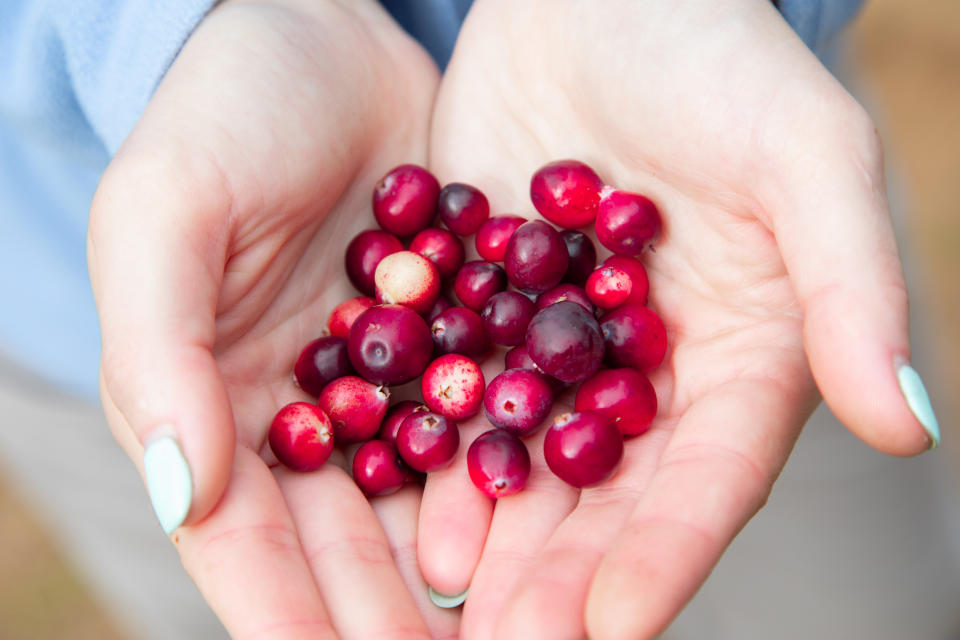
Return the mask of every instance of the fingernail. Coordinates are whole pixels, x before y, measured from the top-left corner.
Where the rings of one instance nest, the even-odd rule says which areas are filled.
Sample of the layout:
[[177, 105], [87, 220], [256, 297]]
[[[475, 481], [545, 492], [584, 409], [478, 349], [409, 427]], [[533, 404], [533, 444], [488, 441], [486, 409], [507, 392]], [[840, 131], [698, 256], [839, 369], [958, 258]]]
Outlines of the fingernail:
[[936, 448], [940, 443], [940, 429], [927, 392], [919, 374], [908, 364], [903, 364], [897, 371], [897, 376], [900, 387], [910, 409], [926, 431], [931, 441], [930, 449]]
[[437, 607], [448, 609], [460, 606], [466, 599], [469, 589], [465, 590], [459, 594], [451, 596], [447, 596], [436, 592], [433, 588], [428, 586], [428, 593], [431, 600]]
[[156, 515], [165, 533], [169, 535], [185, 521], [191, 505], [193, 490], [190, 469], [176, 441], [171, 437], [162, 437], [150, 443], [144, 452], [144, 468], [149, 495]]

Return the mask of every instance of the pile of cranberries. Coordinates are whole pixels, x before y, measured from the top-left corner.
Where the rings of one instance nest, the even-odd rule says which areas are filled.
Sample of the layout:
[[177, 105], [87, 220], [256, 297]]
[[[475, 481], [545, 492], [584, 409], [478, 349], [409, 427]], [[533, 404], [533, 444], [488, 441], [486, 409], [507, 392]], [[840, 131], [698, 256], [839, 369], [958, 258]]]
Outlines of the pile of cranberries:
[[[299, 471], [317, 470], [329, 457], [334, 445], [360, 444], [353, 457], [352, 472], [357, 485], [369, 496], [388, 494], [452, 463], [460, 445], [458, 423], [483, 411], [493, 427], [471, 443], [466, 456], [470, 479], [485, 494], [496, 499], [522, 490], [530, 473], [530, 457], [524, 439], [539, 431], [558, 397], [576, 385], [574, 411], [557, 416], [546, 432], [543, 452], [547, 465], [557, 476], [575, 487], [593, 486], [612, 476], [623, 455], [623, 438], [645, 433], [657, 412], [657, 397], [646, 374], [663, 362], [667, 336], [660, 317], [646, 305], [649, 285], [645, 267], [636, 257], [658, 237], [662, 223], [656, 207], [647, 197], [607, 187], [590, 166], [568, 159], [543, 166], [532, 178], [529, 192], [535, 209], [551, 223], [509, 215], [491, 217], [487, 197], [473, 186], [454, 182], [442, 188], [427, 170], [410, 164], [393, 168], [373, 189], [373, 214], [380, 228], [360, 232], [346, 247], [346, 276], [362, 295], [340, 303], [329, 315], [325, 335], [306, 345], [293, 368], [296, 381], [318, 403], [296, 402], [279, 409], [269, 430], [269, 443], [280, 463]], [[498, 348], [505, 348], [504, 371], [486, 384], [479, 364]], [[390, 405], [390, 388], [419, 379], [422, 402], [406, 400]], [[599, 243], [614, 254], [597, 267], [597, 251], [589, 236], [577, 229], [593, 225]], [[478, 259], [468, 261], [463, 238], [473, 235]]]

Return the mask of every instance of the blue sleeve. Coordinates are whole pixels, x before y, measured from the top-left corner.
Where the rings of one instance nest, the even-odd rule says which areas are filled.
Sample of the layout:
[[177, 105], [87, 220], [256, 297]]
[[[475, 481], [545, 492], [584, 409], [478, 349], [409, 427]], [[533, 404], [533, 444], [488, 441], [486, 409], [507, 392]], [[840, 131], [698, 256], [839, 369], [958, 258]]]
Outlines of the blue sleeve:
[[856, 14], [865, 0], [780, 0], [777, 4], [782, 15], [808, 47], [815, 53], [821, 53], [830, 42]]

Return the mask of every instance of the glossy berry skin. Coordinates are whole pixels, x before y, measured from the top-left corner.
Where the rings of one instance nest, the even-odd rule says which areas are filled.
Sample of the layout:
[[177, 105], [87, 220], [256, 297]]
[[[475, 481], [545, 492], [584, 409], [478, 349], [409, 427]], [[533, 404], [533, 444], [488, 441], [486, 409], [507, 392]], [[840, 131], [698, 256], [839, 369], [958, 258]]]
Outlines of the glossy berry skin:
[[594, 374], [600, 367], [604, 354], [604, 340], [596, 319], [579, 305], [569, 301], [562, 301], [544, 308], [535, 315], [527, 329], [526, 346], [533, 361], [546, 373], [562, 381], [570, 383], [582, 381]]
[[521, 225], [510, 238], [504, 258], [505, 269], [510, 284], [525, 293], [537, 294], [545, 292], [559, 284], [567, 270], [569, 259], [565, 243], [558, 232], [544, 221], [534, 220]]
[[423, 375], [421, 389], [424, 400], [430, 410], [454, 421], [464, 420], [476, 414], [479, 410], [483, 401], [485, 383], [483, 374], [480, 368], [471, 358], [458, 354], [447, 354], [436, 359], [427, 368]]
[[595, 224], [597, 239], [603, 246], [617, 254], [628, 255], [637, 255], [654, 242], [659, 235], [662, 224], [659, 212], [653, 202], [642, 195], [607, 188], [602, 196]]
[[414, 470], [427, 473], [445, 468], [453, 461], [460, 443], [459, 429], [456, 423], [438, 414], [428, 411], [415, 411], [404, 420], [398, 432], [396, 445], [402, 459]]
[[382, 230], [366, 230], [358, 234], [348, 245], [345, 256], [345, 266], [348, 277], [353, 286], [365, 296], [372, 297], [375, 293], [375, 273], [377, 265], [386, 256], [403, 250], [403, 246], [398, 238]]
[[294, 376], [299, 386], [307, 393], [315, 397], [319, 396], [327, 384], [338, 378], [356, 373], [349, 361], [346, 338], [331, 336], [325, 336], [310, 342], [301, 352], [294, 367]]
[[576, 160], [562, 160], [547, 164], [536, 172], [531, 180], [530, 195], [533, 205], [544, 218], [562, 227], [572, 229], [586, 226], [592, 223], [596, 217], [603, 182], [589, 166]]
[[592, 486], [601, 483], [613, 475], [623, 456], [623, 437], [611, 419], [600, 413], [589, 411], [567, 413], [557, 417], [546, 433], [544, 441], [544, 458], [551, 471], [568, 484], [580, 488]]
[[399, 385], [414, 379], [424, 371], [432, 355], [433, 341], [430, 329], [424, 320], [414, 311], [401, 305], [379, 305], [369, 309], [359, 316], [351, 328], [348, 338], [348, 353], [355, 370], [366, 380], [378, 385]]
[[629, 304], [610, 311], [602, 317], [600, 325], [606, 347], [605, 361], [612, 367], [632, 367], [641, 372], [647, 372], [659, 366], [664, 359], [667, 344], [665, 327], [659, 316], [647, 307], [635, 304]]
[[631, 368], [600, 370], [593, 376], [582, 383], [577, 392], [575, 400], [575, 411], [591, 410], [607, 415], [625, 437], [640, 435], [649, 429], [657, 411], [657, 398], [654, 388], [646, 376]]
[[453, 277], [465, 262], [465, 249], [461, 240], [451, 232], [445, 229], [432, 227], [420, 231], [410, 243], [409, 250], [418, 254], [431, 261], [444, 281]]
[[632, 281], [630, 277], [625, 271], [605, 264], [600, 268], [595, 270], [588, 279], [585, 289], [588, 297], [597, 307], [607, 310], [615, 308], [625, 303], [631, 295], [632, 289]]
[[428, 409], [424, 404], [410, 400], [403, 400], [389, 407], [378, 431], [377, 437], [381, 440], [395, 443], [397, 433], [402, 422], [406, 417], [415, 411]]
[[507, 244], [510, 238], [516, 230], [527, 221], [524, 217], [508, 215], [506, 216], [495, 216], [488, 219], [477, 232], [475, 243], [476, 250], [482, 259], [492, 262], [504, 262]]
[[482, 360], [490, 352], [492, 345], [484, 329], [481, 317], [474, 310], [464, 307], [451, 307], [436, 318], [430, 327], [433, 338], [435, 353], [440, 354], [457, 353], [476, 360]]
[[453, 303], [446, 296], [441, 294], [428, 312], [424, 316], [426, 321], [430, 325], [445, 311], [453, 307]]
[[577, 285], [564, 283], [559, 285], [537, 297], [536, 306], [538, 310], [559, 302], [566, 301], [575, 302], [585, 309], [591, 315], [595, 313], [595, 308], [584, 289]]
[[607, 266], [614, 267], [623, 271], [629, 276], [631, 283], [631, 292], [625, 302], [646, 305], [649, 291], [649, 281], [646, 269], [641, 261], [633, 257], [614, 254], [604, 261], [603, 266]]
[[565, 229], [559, 233], [567, 248], [568, 256], [568, 265], [567, 270], [563, 278], [563, 282], [583, 286], [597, 264], [597, 255], [595, 247], [590, 237], [580, 231]]
[[520, 437], [528, 436], [536, 432], [549, 413], [553, 405], [553, 391], [543, 375], [533, 369], [508, 369], [497, 376], [490, 382], [484, 395], [484, 408], [487, 418], [493, 425]]
[[295, 402], [282, 407], [273, 419], [268, 434], [268, 439], [272, 452], [282, 464], [290, 469], [303, 472], [317, 470], [329, 457], [334, 447], [334, 429], [330, 419], [323, 410], [312, 404], [305, 402]]
[[376, 293], [377, 301], [384, 304], [399, 304], [409, 307], [418, 313], [427, 313], [440, 295], [440, 277], [436, 268], [430, 260], [412, 251], [401, 251], [385, 257], [378, 265], [375, 274]]
[[435, 177], [427, 170], [416, 165], [406, 164], [394, 168], [383, 177], [374, 188], [372, 205], [375, 219], [382, 229], [399, 237], [409, 237], [430, 226], [435, 218], [440, 187]]
[[354, 456], [352, 464], [352, 477], [364, 494], [370, 497], [390, 495], [398, 491], [405, 482], [409, 471], [401, 459], [393, 443], [381, 440], [371, 440], [361, 445]]
[[335, 437], [338, 444], [343, 445], [369, 440], [376, 434], [380, 427], [389, 403], [389, 390], [385, 387], [376, 385], [355, 376], [347, 376], [335, 380], [326, 386], [320, 395], [317, 404], [329, 417], [333, 425]]
[[366, 309], [376, 305], [376, 299], [364, 296], [358, 296], [342, 302], [335, 307], [328, 318], [327, 325], [327, 329], [332, 336], [346, 338], [353, 323]]
[[530, 456], [523, 442], [516, 436], [501, 429], [494, 429], [481, 434], [470, 446], [467, 453], [467, 469], [472, 482], [482, 493], [494, 499], [508, 496], [523, 490], [530, 475], [531, 465]]
[[486, 333], [493, 342], [505, 346], [516, 346], [524, 343], [527, 326], [536, 312], [536, 306], [528, 297], [520, 293], [512, 291], [503, 291], [490, 297], [483, 309], [481, 316]]
[[459, 183], [452, 183], [445, 186], [440, 193], [438, 201], [438, 210], [441, 221], [452, 231], [460, 236], [467, 236], [475, 234], [488, 219], [490, 210], [489, 203], [485, 195], [478, 189], [470, 185]]
[[481, 260], [466, 262], [457, 274], [454, 281], [454, 293], [463, 306], [467, 307], [477, 312], [481, 311], [489, 298], [496, 293], [505, 290], [507, 286], [507, 275], [503, 268], [496, 264]]
[[527, 349], [525, 345], [519, 345], [508, 350], [504, 357], [504, 365], [505, 369], [528, 369], [536, 372], [544, 378], [551, 390], [554, 396], [556, 396], [567, 388], [569, 385], [543, 372], [530, 357]]

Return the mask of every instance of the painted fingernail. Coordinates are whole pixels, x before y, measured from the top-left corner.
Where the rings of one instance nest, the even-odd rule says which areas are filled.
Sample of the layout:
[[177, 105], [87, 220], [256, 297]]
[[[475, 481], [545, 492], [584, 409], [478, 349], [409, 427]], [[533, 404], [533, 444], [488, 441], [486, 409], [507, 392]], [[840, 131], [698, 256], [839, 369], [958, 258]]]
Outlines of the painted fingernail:
[[450, 596], [443, 595], [437, 592], [431, 587], [428, 586], [428, 593], [431, 600], [435, 605], [441, 608], [454, 608], [460, 606], [466, 599], [469, 589], [465, 590], [461, 593], [456, 595]]
[[908, 364], [903, 364], [897, 371], [897, 376], [900, 387], [910, 409], [926, 431], [931, 441], [930, 449], [936, 448], [940, 443], [940, 429], [927, 392], [919, 374]]
[[144, 454], [144, 468], [149, 495], [156, 515], [165, 533], [169, 535], [183, 523], [190, 509], [193, 492], [192, 479], [190, 469], [176, 441], [171, 437], [163, 437], [151, 442], [147, 447]]

